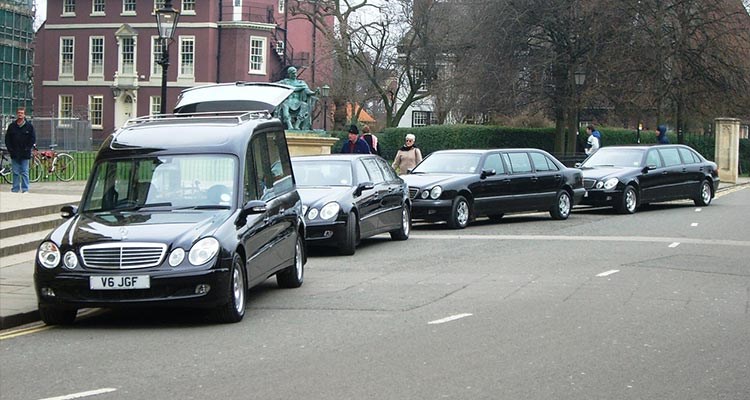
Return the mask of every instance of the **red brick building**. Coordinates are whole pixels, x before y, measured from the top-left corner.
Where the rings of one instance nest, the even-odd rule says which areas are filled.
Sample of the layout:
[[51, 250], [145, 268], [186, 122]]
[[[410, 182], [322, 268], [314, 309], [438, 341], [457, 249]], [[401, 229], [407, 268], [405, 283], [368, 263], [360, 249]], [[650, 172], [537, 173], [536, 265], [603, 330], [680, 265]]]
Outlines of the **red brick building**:
[[[161, 46], [157, 31], [154, 10], [163, 6], [164, 0], [49, 0], [47, 4], [47, 19], [37, 33], [34, 75], [34, 117], [81, 118], [90, 120], [94, 144], [98, 143], [130, 117], [160, 112], [162, 69], [157, 62], [161, 57]], [[298, 66], [300, 78], [306, 80], [311, 88], [330, 84], [331, 60], [314, 57], [326, 48], [322, 35], [314, 35], [312, 25], [306, 20], [290, 18], [285, 0], [172, 0], [172, 6], [181, 12], [169, 53], [166, 104], [170, 107], [174, 105], [181, 90], [193, 86], [220, 82], [243, 81], [272, 82], [281, 79], [287, 65]]]

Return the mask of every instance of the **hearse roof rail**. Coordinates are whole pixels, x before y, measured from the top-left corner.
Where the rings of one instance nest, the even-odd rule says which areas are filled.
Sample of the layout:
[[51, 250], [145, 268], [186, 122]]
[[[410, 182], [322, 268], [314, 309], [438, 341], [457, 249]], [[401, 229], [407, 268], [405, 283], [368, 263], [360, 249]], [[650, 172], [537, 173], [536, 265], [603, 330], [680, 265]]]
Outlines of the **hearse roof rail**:
[[148, 115], [129, 119], [123, 124], [122, 128], [124, 128], [145, 123], [174, 122], [219, 122], [239, 124], [252, 120], [263, 119], [271, 119], [271, 114], [265, 110], [259, 110], [257, 111], [225, 111], [167, 114]]

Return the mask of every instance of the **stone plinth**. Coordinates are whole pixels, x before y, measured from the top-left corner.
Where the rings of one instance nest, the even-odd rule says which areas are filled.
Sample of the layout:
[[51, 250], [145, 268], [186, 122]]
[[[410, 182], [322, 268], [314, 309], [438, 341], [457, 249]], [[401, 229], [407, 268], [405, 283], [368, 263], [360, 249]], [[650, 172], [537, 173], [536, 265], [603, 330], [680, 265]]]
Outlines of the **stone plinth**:
[[310, 155], [331, 154], [331, 148], [338, 140], [338, 138], [334, 138], [329, 136], [323, 132], [305, 131], [286, 131], [285, 134], [291, 157], [297, 156]]
[[717, 118], [715, 121], [715, 161], [717, 164], [719, 172], [719, 177], [722, 182], [737, 183], [738, 178], [739, 158], [739, 152], [740, 120], [732, 118]]

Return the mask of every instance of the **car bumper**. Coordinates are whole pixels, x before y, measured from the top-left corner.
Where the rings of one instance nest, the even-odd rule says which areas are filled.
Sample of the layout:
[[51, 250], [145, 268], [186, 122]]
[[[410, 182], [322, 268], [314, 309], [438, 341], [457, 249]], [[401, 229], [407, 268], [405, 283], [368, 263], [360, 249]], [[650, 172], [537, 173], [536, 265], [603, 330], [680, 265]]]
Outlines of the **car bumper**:
[[346, 221], [335, 221], [328, 223], [313, 224], [308, 221], [306, 227], [306, 242], [311, 245], [335, 245], [346, 238]]
[[447, 220], [451, 213], [453, 200], [441, 200], [443, 199], [433, 200], [413, 199], [412, 208], [412, 219], [418, 219], [432, 221], [436, 221]]
[[578, 202], [575, 204], [601, 206], [611, 206], [622, 200], [622, 190], [611, 190], [589, 189], [581, 198], [580, 203]]
[[[175, 306], [210, 308], [225, 304], [230, 300], [229, 288], [231, 277], [229, 266], [231, 259], [225, 268], [216, 268], [185, 271], [144, 270], [80, 272], [66, 271], [57, 273], [37, 267], [34, 277], [36, 293], [40, 305], [57, 305], [81, 308], [94, 307], [116, 308], [142, 305]], [[149, 275], [149, 289], [98, 290], [90, 288], [90, 277], [110, 276], [115, 277]], [[204, 293], [197, 293], [198, 285], [209, 285], [209, 290]], [[45, 293], [50, 289], [54, 292], [54, 297], [43, 293], [43, 288]]]
[[573, 205], [576, 205], [581, 203], [582, 199], [586, 196], [587, 190], [584, 188], [576, 188], [578, 189], [573, 189]]

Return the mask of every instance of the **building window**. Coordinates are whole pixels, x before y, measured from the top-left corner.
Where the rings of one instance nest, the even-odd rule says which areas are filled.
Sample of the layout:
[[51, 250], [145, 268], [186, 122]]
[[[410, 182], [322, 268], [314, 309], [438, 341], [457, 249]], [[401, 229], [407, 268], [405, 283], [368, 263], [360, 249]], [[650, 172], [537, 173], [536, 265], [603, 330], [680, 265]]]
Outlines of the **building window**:
[[104, 15], [105, 13], [105, 0], [93, 0], [92, 3], [92, 14], [99, 15]]
[[433, 113], [428, 111], [413, 111], [412, 116], [412, 126], [415, 127], [422, 126], [426, 126], [434, 123], [432, 116], [433, 116]]
[[89, 110], [89, 120], [93, 128], [98, 129], [102, 129], [103, 113], [103, 96], [89, 96], [89, 102], [88, 106]]
[[183, 14], [194, 15], [195, 13], [195, 0], [182, 0], [182, 6], [181, 13]]
[[75, 16], [75, 0], [63, 0], [63, 16]]
[[72, 77], [74, 72], [74, 38], [70, 37], [60, 37], [60, 57], [59, 76], [65, 76]]
[[59, 95], [59, 101], [58, 118], [61, 120], [59, 124], [61, 126], [69, 126], [70, 124], [69, 120], [72, 119], [73, 99], [72, 95]]
[[151, 65], [151, 74], [152, 78], [157, 77], [161, 77], [162, 71], [162, 67], [158, 63], [162, 58], [163, 47], [162, 46], [162, 40], [157, 36], [152, 36], [151, 55], [152, 60]]
[[150, 104], [149, 108], [150, 112], [150, 115], [156, 115], [161, 114], [161, 96], [150, 96]]
[[130, 14], [135, 15], [136, 11], [136, 0], [123, 0], [123, 14]]
[[285, 11], [285, 6], [286, 0], [279, 0], [278, 5], [278, 12], [283, 14]]
[[131, 75], [135, 73], [135, 37], [123, 37], [121, 40], [120, 50], [121, 54], [121, 61], [120, 72], [123, 74], [131, 74]]
[[250, 36], [250, 45], [249, 74], [261, 74], [265, 75], [266, 71], [265, 62], [267, 47], [267, 38], [262, 37]]
[[89, 76], [103, 76], [104, 50], [104, 37], [90, 37], [89, 71]]
[[155, 0], [154, 3], [154, 10], [156, 10], [160, 9], [164, 7], [165, 1], [163, 0]]
[[179, 60], [180, 59], [179, 75], [185, 77], [194, 77], [195, 43], [195, 38], [191, 36], [187, 37], [180, 36]]

